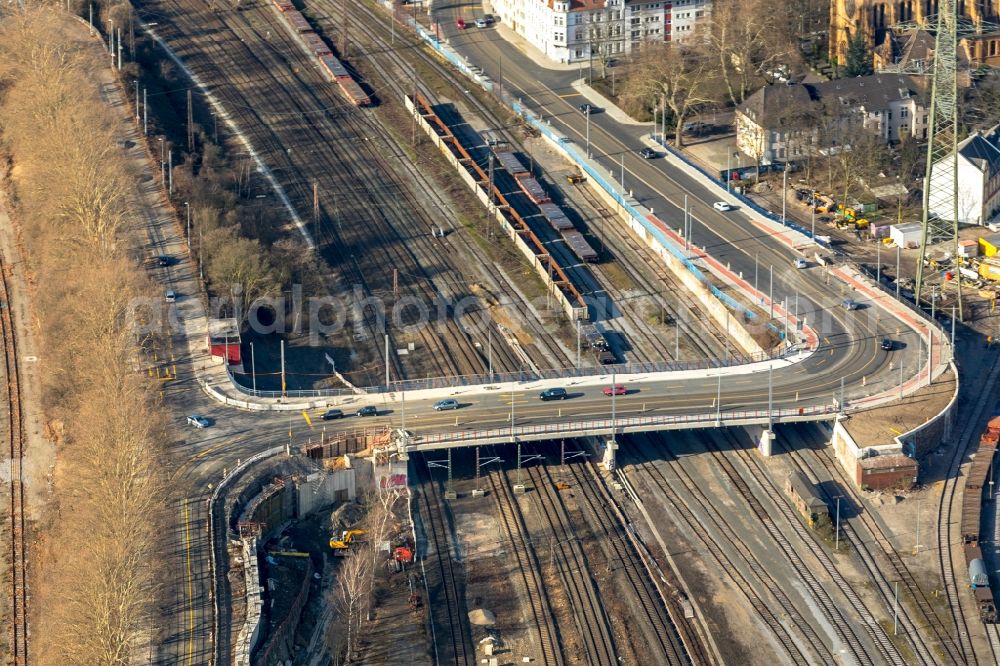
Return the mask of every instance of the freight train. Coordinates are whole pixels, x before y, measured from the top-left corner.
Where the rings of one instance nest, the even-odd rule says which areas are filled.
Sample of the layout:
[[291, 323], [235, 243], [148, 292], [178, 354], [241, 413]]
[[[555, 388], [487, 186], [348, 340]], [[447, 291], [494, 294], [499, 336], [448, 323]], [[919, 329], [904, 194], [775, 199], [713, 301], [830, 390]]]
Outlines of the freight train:
[[963, 497], [961, 528], [970, 587], [972, 591], [983, 622], [992, 623], [997, 621], [996, 607], [979, 544], [980, 534], [980, 522], [984, 487], [990, 487], [989, 478], [1000, 435], [1000, 403], [998, 403], [980, 438], [979, 446], [967, 474]]
[[583, 262], [592, 263], [598, 261], [598, 254], [589, 244], [581, 232], [575, 228], [572, 222], [558, 206], [552, 203], [550, 197], [542, 186], [523, 165], [513, 152], [497, 147], [494, 151], [501, 166], [514, 177], [519, 187], [529, 200], [538, 207], [542, 216], [551, 227], [559, 233], [572, 253]]
[[369, 106], [372, 102], [341, 62], [333, 54], [331, 49], [315, 31], [308, 21], [294, 6], [289, 0], [271, 0], [273, 6], [279, 13], [292, 33], [298, 38], [317, 61], [321, 69], [339, 88], [344, 96], [356, 106]]

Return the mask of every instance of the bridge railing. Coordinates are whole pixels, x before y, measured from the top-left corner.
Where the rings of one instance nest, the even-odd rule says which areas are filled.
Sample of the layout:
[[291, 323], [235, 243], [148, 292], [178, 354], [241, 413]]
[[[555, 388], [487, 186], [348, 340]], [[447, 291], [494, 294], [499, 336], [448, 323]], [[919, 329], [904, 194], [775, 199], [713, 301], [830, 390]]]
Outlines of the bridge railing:
[[[457, 388], [515, 382], [526, 383], [544, 380], [610, 376], [613, 372], [619, 375], [628, 375], [697, 370], [707, 370], [738, 366], [750, 363], [785, 358], [794, 354], [798, 351], [794, 349], [790, 351], [749, 355], [732, 353], [728, 359], [713, 358], [678, 361], [635, 362], [594, 367], [566, 368], [536, 370], [526, 369], [516, 372], [500, 372], [415, 379], [392, 382], [387, 386], [371, 386], [352, 390], [343, 388], [285, 390], [284, 398], [308, 398], [341, 397], [356, 395], [371, 395], [431, 389]], [[245, 394], [260, 398], [279, 398], [284, 396], [281, 391], [253, 389], [244, 383], [253, 379], [244, 373], [238, 374], [227, 368], [231, 380], [236, 389]]]
[[530, 437], [542, 435], [567, 436], [598, 432], [619, 433], [636, 428], [654, 428], [658, 426], [711, 424], [718, 422], [747, 421], [765, 421], [769, 419], [775, 422], [795, 417], [834, 415], [839, 410], [833, 403], [804, 407], [766, 410], [748, 410], [726, 411], [720, 413], [647, 416], [554, 423], [495, 428], [483, 430], [470, 430], [407, 436], [407, 444], [418, 446], [501, 438]]

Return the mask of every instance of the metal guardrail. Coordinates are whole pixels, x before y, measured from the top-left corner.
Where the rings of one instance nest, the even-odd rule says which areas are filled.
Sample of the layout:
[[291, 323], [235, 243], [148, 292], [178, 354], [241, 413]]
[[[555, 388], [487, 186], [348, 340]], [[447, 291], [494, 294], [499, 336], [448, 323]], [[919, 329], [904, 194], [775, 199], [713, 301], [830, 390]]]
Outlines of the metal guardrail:
[[239, 383], [249, 377], [245, 374], [236, 375], [228, 366], [227, 371], [233, 386], [243, 394], [260, 398], [309, 398], [342, 397], [360, 395], [377, 395], [404, 391], [481, 386], [512, 382], [524, 383], [544, 380], [561, 379], [596, 378], [608, 376], [614, 373], [620, 375], [718, 369], [745, 365], [751, 363], [784, 359], [798, 352], [797, 348], [783, 353], [746, 355], [733, 353], [729, 359], [700, 359], [688, 361], [664, 361], [617, 364], [598, 367], [567, 368], [542, 370], [523, 370], [519, 372], [499, 372], [417, 379], [393, 382], [386, 386], [374, 386], [355, 389], [310, 389], [281, 391], [255, 390]]
[[445, 442], [457, 442], [501, 438], [512, 438], [555, 434], [569, 436], [575, 433], [602, 431], [619, 433], [631, 428], [648, 428], [658, 426], [711, 424], [729, 421], [765, 421], [779, 422], [783, 419], [794, 417], [831, 416], [838, 413], [838, 408], [834, 403], [800, 408], [763, 410], [730, 411], [707, 414], [686, 414], [662, 416], [617, 418], [554, 424], [529, 425], [474, 431], [465, 431], [414, 436], [407, 436], [407, 444], [417, 446]]

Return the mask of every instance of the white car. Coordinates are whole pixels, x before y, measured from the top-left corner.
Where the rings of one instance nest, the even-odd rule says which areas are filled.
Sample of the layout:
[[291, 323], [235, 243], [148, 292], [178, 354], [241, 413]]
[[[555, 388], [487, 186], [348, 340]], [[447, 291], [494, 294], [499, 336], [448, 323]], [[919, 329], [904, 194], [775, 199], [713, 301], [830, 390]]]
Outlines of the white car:
[[796, 258], [794, 261], [795, 268], [800, 269], [804, 269], [808, 267], [806, 260], [802, 258]]
[[485, 28], [488, 26], [487, 21], [483, 18], [479, 18], [475, 20], [475, 26], [478, 28]]
[[198, 429], [203, 429], [209, 426], [209, 421], [204, 417], [196, 415], [188, 416], [186, 420], [188, 425], [192, 426]]
[[713, 203], [713, 208], [718, 211], [723, 212], [727, 212], [733, 210], [733, 206], [725, 202], [719, 201]]

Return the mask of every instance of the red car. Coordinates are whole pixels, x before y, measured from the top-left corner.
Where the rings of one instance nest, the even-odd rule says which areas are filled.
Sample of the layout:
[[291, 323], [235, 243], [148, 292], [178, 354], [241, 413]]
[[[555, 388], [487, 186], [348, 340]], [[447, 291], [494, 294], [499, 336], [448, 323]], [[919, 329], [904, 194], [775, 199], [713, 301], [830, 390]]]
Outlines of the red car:
[[604, 387], [603, 392], [604, 396], [610, 396], [614, 395], [616, 396], [625, 395], [627, 391], [625, 386], [621, 384], [617, 384], [613, 386]]
[[464, 29], [467, 27], [466, 23], [463, 18], [457, 18], [456, 23], [456, 27], [460, 29]]

